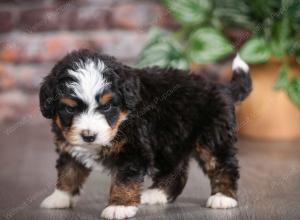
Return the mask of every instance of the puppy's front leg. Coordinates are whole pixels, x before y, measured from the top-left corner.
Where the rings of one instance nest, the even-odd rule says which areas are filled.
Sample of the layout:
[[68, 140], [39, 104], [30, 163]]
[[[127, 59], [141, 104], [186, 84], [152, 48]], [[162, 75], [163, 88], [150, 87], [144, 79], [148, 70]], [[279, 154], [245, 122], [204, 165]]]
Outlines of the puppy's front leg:
[[108, 219], [124, 219], [129, 218], [135, 216], [138, 210], [138, 206], [140, 203], [140, 194], [141, 188], [143, 181], [143, 176], [137, 175], [128, 175], [128, 172], [123, 172], [118, 171], [112, 174], [112, 181], [110, 191], [109, 205], [102, 211], [101, 217]]
[[67, 153], [62, 153], [57, 161], [57, 166], [56, 166], [58, 174], [57, 182], [56, 184], [56, 188], [52, 194], [46, 198], [44, 200], [41, 204], [41, 207], [50, 209], [57, 208], [68, 208], [72, 206], [80, 192], [80, 189], [91, 171], [85, 167], [81, 164], [75, 160]]

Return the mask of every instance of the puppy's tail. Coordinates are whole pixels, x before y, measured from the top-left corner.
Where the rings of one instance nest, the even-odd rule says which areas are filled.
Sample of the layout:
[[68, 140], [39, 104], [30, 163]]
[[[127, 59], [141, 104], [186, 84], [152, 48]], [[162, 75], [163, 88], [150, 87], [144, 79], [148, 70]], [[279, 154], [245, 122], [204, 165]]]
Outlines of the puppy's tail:
[[249, 67], [241, 58], [238, 54], [237, 54], [233, 61], [232, 66], [233, 75], [231, 80], [230, 87], [232, 94], [233, 97], [236, 103], [237, 102], [244, 100], [250, 93], [252, 89], [252, 83], [251, 78], [249, 72]]

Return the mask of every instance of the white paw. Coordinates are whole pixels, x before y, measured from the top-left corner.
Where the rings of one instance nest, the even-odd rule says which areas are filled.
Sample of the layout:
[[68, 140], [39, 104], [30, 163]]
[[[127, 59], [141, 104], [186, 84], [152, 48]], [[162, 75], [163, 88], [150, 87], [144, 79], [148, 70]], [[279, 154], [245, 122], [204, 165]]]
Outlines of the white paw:
[[219, 209], [224, 209], [237, 207], [237, 203], [238, 204], [236, 200], [221, 193], [217, 193], [214, 195], [210, 196], [207, 202], [206, 206], [210, 208]]
[[51, 195], [44, 199], [40, 206], [43, 208], [53, 209], [58, 208], [67, 208], [71, 207], [72, 203], [72, 197], [69, 193], [56, 189], [55, 190]]
[[146, 189], [148, 190], [143, 191], [141, 195], [141, 204], [151, 204], [149, 205], [156, 204], [166, 204], [167, 202], [167, 197], [165, 193], [162, 190], [158, 189]]
[[107, 219], [126, 219], [135, 216], [138, 210], [139, 209], [135, 206], [118, 206], [113, 205], [106, 207], [102, 212], [101, 217]]

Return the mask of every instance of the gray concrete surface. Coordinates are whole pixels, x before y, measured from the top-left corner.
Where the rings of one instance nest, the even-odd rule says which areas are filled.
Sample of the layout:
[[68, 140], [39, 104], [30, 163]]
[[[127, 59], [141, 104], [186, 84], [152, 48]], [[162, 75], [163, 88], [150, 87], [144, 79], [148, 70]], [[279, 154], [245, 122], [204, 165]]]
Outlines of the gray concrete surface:
[[[247, 219], [300, 219], [300, 142], [289, 142], [258, 142], [246, 140], [240, 140], [238, 144], [239, 152], [238, 156], [241, 168], [241, 178], [239, 186], [239, 208], [227, 210], [214, 210], [205, 208], [205, 203], [210, 193], [208, 180], [193, 160], [191, 163], [189, 179], [184, 191], [175, 203], [163, 206], [141, 206], [135, 219], [164, 219], [168, 220], [195, 219], [234, 219], [238, 220]], [[92, 174], [84, 188], [84, 192], [76, 207], [68, 210], [47, 210], [39, 208], [39, 203], [54, 189], [56, 173], [54, 168], [56, 156], [48, 123], [36, 123], [29, 121], [22, 124], [13, 123], [0, 125], [0, 219], [18, 219], [22, 220], [33, 219], [51, 220], [72, 219], [100, 219], [100, 214], [106, 203], [108, 194], [110, 179], [107, 173], [96, 172]]]

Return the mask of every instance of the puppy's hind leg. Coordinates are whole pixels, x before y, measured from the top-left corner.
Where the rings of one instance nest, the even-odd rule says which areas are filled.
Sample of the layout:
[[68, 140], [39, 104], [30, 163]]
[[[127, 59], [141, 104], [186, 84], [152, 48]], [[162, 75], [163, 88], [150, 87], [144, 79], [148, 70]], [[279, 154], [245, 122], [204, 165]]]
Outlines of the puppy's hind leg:
[[164, 204], [169, 202], [173, 202], [181, 193], [187, 181], [188, 173], [187, 171], [188, 167], [188, 161], [184, 161], [178, 166], [170, 172], [160, 172], [155, 175], [153, 179], [153, 185], [148, 189], [142, 192], [141, 199], [141, 204]]
[[74, 205], [76, 198], [80, 193], [80, 189], [85, 181], [90, 172], [91, 171], [76, 161], [68, 154], [65, 153], [60, 155], [59, 159], [57, 161], [57, 165], [56, 167], [58, 172], [58, 176], [56, 186], [56, 188], [52, 194], [43, 200], [40, 207], [52, 209], [59, 208], [68, 208]]
[[197, 145], [195, 155], [196, 160], [198, 161], [204, 172], [209, 176], [211, 185], [211, 195], [207, 201], [206, 206], [210, 208], [223, 209], [236, 207], [238, 205], [237, 200], [237, 182], [239, 177], [238, 164], [237, 160], [235, 157], [234, 147], [230, 146], [223, 146], [221, 152], [215, 153], [211, 150], [205, 146]]

